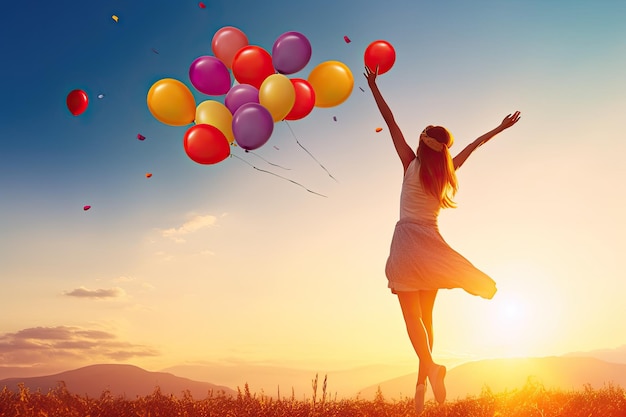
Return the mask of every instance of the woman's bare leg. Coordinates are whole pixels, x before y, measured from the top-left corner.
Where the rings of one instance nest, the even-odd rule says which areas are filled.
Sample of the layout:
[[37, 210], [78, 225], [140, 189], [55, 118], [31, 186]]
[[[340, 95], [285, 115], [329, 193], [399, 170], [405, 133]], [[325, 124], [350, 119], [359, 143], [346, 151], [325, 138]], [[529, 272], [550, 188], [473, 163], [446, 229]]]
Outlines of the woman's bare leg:
[[427, 329], [423, 320], [423, 311], [421, 303], [421, 292], [397, 292], [398, 297], [409, 337], [413, 347], [419, 359], [420, 369], [429, 370], [433, 365], [433, 363]]
[[[422, 312], [422, 321], [427, 334], [431, 354], [432, 354], [434, 337], [433, 336], [433, 321], [432, 316], [435, 299], [437, 294], [437, 290], [432, 290], [428, 291], [420, 291], [419, 293], [421, 310]], [[428, 374], [428, 369], [423, 361], [420, 361], [417, 382], [419, 384], [424, 384]]]

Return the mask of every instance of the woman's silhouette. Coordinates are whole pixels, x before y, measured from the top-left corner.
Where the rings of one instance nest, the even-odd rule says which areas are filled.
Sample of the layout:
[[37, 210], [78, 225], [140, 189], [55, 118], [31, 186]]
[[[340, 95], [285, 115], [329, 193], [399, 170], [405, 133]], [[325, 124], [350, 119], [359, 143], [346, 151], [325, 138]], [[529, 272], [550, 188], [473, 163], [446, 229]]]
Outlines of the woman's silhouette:
[[444, 381], [447, 368], [434, 362], [432, 356], [433, 338], [432, 311], [438, 288], [461, 288], [471, 294], [491, 299], [496, 291], [495, 282], [447, 244], [439, 233], [437, 220], [440, 209], [455, 207], [453, 198], [457, 190], [456, 172], [473, 151], [499, 133], [515, 124], [520, 118], [520, 112], [510, 114], [495, 128], [476, 139], [452, 159], [449, 150], [455, 140], [445, 127], [428, 125], [421, 133], [416, 153], [407, 143], [376, 83], [377, 73], [366, 66], [364, 73], [377, 105], [389, 129], [393, 143], [403, 165], [404, 173], [400, 203], [400, 217], [395, 227], [385, 271], [391, 291], [398, 297], [410, 340], [419, 359], [419, 367], [415, 398], [415, 408], [418, 413], [423, 410], [427, 378], [430, 382], [436, 401], [441, 404], [445, 401], [446, 391]]

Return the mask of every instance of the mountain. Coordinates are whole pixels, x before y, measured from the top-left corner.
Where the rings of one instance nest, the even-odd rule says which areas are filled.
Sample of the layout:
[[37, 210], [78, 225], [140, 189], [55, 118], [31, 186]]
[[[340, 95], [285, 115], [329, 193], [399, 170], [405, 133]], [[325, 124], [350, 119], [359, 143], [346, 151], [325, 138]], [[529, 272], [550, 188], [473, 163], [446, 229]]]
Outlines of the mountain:
[[[482, 360], [463, 364], [448, 370], [446, 378], [447, 397], [451, 399], [462, 398], [473, 395], [479, 395], [485, 386], [495, 393], [520, 388], [526, 384], [529, 378], [541, 384], [546, 388], [553, 388], [567, 390], [580, 390], [587, 384], [598, 389], [609, 382], [626, 388], [626, 364], [609, 363], [595, 358], [575, 357], [544, 357], [542, 358], [515, 358]], [[384, 398], [395, 399], [414, 396], [416, 374], [412, 373], [407, 375], [382, 382], [368, 387], [360, 391], [360, 397], [364, 399], [373, 399], [380, 386]], [[427, 399], [432, 398], [432, 394], [429, 389]]]
[[60, 382], [64, 382], [69, 392], [75, 394], [98, 398], [105, 390], [109, 390], [114, 397], [123, 396], [132, 400], [138, 396], [142, 397], [152, 394], [158, 385], [162, 394], [180, 397], [184, 391], [189, 390], [195, 399], [202, 399], [207, 397], [210, 390], [216, 395], [223, 391], [227, 395], [237, 395], [236, 391], [226, 387], [175, 376], [169, 373], [147, 371], [132, 365], [108, 364], [98, 364], [47, 376], [20, 378], [11, 378], [0, 380], [0, 389], [5, 386], [9, 389], [18, 390], [18, 384], [23, 383], [32, 392], [40, 390], [43, 394], [58, 386]]
[[619, 363], [626, 364], [626, 345], [623, 345], [616, 348], [608, 349], [599, 349], [590, 351], [578, 352], [573, 352], [561, 356], [570, 357], [592, 357], [609, 362]]

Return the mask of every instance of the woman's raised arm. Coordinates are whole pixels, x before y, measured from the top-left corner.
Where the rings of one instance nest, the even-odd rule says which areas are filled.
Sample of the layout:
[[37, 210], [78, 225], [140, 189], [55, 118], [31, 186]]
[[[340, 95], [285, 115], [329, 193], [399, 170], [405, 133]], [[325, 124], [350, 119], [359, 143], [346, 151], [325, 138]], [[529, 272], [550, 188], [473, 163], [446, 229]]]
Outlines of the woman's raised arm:
[[390, 108], [382, 96], [376, 83], [377, 71], [375, 72], [366, 66], [364, 75], [366, 78], [380, 112], [389, 129], [394, 146], [403, 164], [404, 172], [407, 169], [411, 161], [417, 157], [415, 153], [407, 143], [403, 135], [403, 134], [395, 120]]
[[455, 170], [459, 168], [473, 152], [475, 150], [495, 136], [519, 121], [521, 112], [517, 111], [515, 113], [507, 115], [503, 120], [499, 126], [482, 135], [466, 147], [456, 156], [453, 159], [454, 166]]

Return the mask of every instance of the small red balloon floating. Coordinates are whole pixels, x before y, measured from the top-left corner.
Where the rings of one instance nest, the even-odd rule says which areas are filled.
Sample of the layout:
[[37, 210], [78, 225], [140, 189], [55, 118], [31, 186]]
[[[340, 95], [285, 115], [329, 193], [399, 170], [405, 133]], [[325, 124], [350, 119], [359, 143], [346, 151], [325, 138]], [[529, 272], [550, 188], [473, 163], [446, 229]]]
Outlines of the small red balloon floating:
[[83, 113], [87, 109], [88, 105], [88, 97], [85, 91], [79, 89], [75, 89], [70, 92], [67, 96], [66, 100], [66, 104], [68, 108], [72, 115], [77, 116]]
[[92, 207], [89, 205], [85, 205], [83, 208], [84, 211], [86, 211], [90, 209]]

